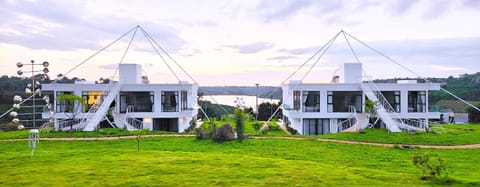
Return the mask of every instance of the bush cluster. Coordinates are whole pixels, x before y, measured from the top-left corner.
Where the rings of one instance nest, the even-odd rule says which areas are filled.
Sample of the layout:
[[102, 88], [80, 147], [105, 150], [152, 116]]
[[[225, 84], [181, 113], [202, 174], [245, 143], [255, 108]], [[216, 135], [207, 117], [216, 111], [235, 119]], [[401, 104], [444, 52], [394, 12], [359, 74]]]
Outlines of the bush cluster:
[[0, 132], [2, 132], [13, 131], [18, 130], [18, 124], [11, 123], [8, 123], [4, 124], [0, 124]]

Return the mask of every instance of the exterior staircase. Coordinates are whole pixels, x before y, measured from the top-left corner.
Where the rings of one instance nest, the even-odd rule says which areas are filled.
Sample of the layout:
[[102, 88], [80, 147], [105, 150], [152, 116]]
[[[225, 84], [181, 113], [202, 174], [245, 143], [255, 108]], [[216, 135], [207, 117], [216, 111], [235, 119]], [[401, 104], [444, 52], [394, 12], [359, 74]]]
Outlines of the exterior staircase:
[[143, 128], [143, 121], [137, 120], [139, 119], [133, 118], [131, 117], [131, 113], [134, 112], [134, 106], [128, 106], [127, 109], [125, 116], [124, 122], [124, 126], [125, 124], [127, 130], [130, 131], [142, 130]]
[[346, 120], [342, 121], [340, 124], [341, 129], [338, 131], [345, 132], [355, 132], [368, 127], [369, 120], [367, 115], [362, 113], [357, 113], [356, 111], [356, 107], [352, 105], [350, 107], [349, 105], [349, 110], [352, 114], [352, 116]]
[[356, 132], [362, 129], [364, 129], [368, 127], [369, 121], [367, 115], [363, 113], [355, 113], [354, 116], [354, 118], [356, 122], [350, 127], [342, 131], [343, 132]]
[[361, 84], [361, 87], [365, 95], [371, 100], [379, 103], [375, 108], [376, 112], [378, 116], [386, 125], [387, 129], [391, 132], [401, 132], [398, 122], [392, 118], [393, 117], [389, 114], [395, 112], [388, 102], [381, 93], [377, 90], [373, 84], [369, 82], [369, 83], [364, 84], [366, 83]]
[[[391, 132], [401, 132], [401, 129], [412, 130], [416, 130], [423, 131], [426, 129], [419, 126], [413, 126], [406, 123], [401, 119], [393, 108], [387, 100], [374, 84], [371, 80], [366, 83], [361, 83], [361, 87], [365, 95], [371, 100], [378, 103], [375, 108], [376, 113], [379, 118], [386, 124], [387, 129]], [[416, 122], [421, 120], [415, 119]]]
[[132, 106], [128, 106], [125, 114], [122, 114], [115, 112], [115, 109], [113, 109], [112, 116], [113, 116], [115, 125], [119, 128], [121, 128], [125, 129], [129, 131], [134, 131], [143, 129], [143, 122], [135, 118], [133, 118], [131, 117], [131, 113], [134, 112], [134, 107]]
[[119, 93], [120, 89], [120, 85], [110, 85], [110, 90], [109, 88], [108, 94], [103, 100], [103, 101], [100, 105], [96, 110], [93, 108], [96, 108], [96, 105], [92, 106], [87, 114], [87, 116], [83, 122], [86, 122], [86, 125], [83, 131], [94, 131], [98, 125], [104, 118], [104, 117], [107, 113], [111, 104], [115, 99], [115, 98]]

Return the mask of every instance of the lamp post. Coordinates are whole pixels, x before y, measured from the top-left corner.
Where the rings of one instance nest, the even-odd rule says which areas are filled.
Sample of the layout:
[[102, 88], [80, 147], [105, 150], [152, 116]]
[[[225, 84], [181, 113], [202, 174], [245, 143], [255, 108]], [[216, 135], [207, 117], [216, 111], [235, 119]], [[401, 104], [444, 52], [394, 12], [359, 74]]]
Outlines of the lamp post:
[[259, 83], [254, 84], [256, 85], [256, 110], [255, 119], [257, 122], [258, 118], [258, 112], [259, 114], [258, 107], [258, 93]]
[[[36, 123], [36, 118], [35, 114], [36, 114], [35, 96], [37, 93], [40, 97], [40, 83], [37, 81], [35, 81], [35, 72], [43, 72], [43, 74], [45, 74], [49, 72], [48, 68], [49, 64], [49, 62], [45, 61], [42, 63], [37, 63], [36, 64], [34, 60], [31, 60], [30, 63], [25, 63], [19, 62], [15, 65], [19, 68], [23, 68], [21, 67], [26, 66], [31, 66], [31, 71], [23, 71], [20, 69], [16, 73], [21, 76], [24, 73], [31, 73], [31, 84], [28, 84], [26, 90], [25, 90], [27, 94], [33, 94], [32, 99], [32, 123], [34, 129], [36, 126], [35, 121]], [[43, 66], [43, 70], [35, 70], [34, 66], [39, 65]]]

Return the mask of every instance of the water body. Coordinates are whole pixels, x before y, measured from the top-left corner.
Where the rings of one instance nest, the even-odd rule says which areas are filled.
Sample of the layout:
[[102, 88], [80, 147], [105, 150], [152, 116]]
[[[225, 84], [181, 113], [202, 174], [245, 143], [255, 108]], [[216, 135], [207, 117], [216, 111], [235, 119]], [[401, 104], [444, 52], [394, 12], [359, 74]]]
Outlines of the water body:
[[[235, 106], [236, 102], [234, 101], [239, 100], [243, 101], [243, 106], [247, 108], [251, 106], [254, 110], [255, 108], [256, 100], [255, 102], [256, 97], [255, 96], [241, 95], [205, 95], [207, 96], [203, 96], [202, 100], [206, 100], [214, 103], [216, 102], [212, 100], [215, 100], [220, 104], [232, 106]], [[281, 100], [277, 99], [261, 98], [258, 98], [258, 104], [269, 102], [272, 103], [277, 103]]]

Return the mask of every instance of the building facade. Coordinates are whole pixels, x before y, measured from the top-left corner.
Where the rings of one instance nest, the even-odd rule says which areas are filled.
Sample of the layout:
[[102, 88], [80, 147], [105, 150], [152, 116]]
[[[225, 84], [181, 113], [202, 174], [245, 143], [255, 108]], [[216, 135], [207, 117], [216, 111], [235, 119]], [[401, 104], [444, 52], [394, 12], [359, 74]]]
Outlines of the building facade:
[[[130, 130], [137, 130], [141, 129], [158, 130], [176, 132], [182, 132], [189, 127], [190, 123], [197, 115], [197, 95], [198, 85], [180, 81], [178, 84], [149, 84], [141, 74], [141, 66], [136, 64], [121, 64], [119, 68], [119, 79], [118, 83], [108, 84], [99, 84], [84, 82], [77, 82], [74, 84], [44, 84], [41, 92], [49, 94], [53, 101], [54, 113], [43, 112], [43, 118], [50, 118], [54, 120], [56, 130], [80, 129], [86, 131], [93, 131], [99, 127], [100, 122], [107, 121], [114, 127]], [[84, 98], [84, 103], [59, 100], [57, 97], [64, 94], [72, 94]]]
[[[425, 130], [428, 126], [428, 119], [441, 117], [439, 112], [428, 112], [428, 92], [432, 90], [440, 90], [440, 84], [434, 83], [418, 83], [414, 80], [403, 80], [396, 83], [376, 83], [362, 80], [362, 63], [346, 63], [340, 68], [339, 75], [334, 76], [331, 83], [312, 84], [304, 83], [300, 81], [292, 81], [282, 86], [284, 104], [282, 108], [284, 116], [284, 121], [301, 134], [306, 135], [317, 135], [329, 133], [335, 133], [343, 131], [353, 131], [363, 129], [374, 124], [387, 129], [392, 132], [398, 132], [403, 129], [410, 130]], [[369, 99], [374, 105], [371, 113], [366, 103]], [[369, 123], [369, 117], [374, 117], [379, 120], [375, 123]]]

